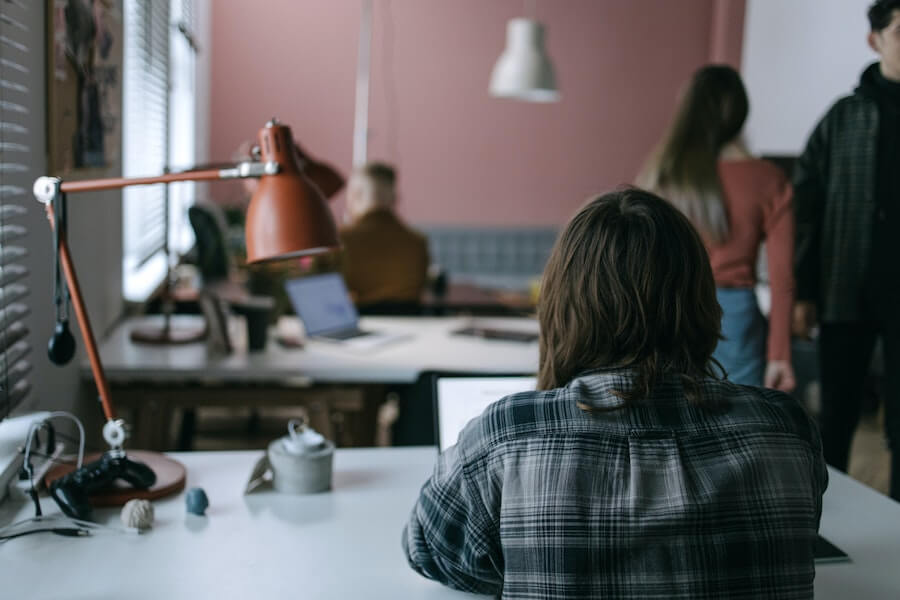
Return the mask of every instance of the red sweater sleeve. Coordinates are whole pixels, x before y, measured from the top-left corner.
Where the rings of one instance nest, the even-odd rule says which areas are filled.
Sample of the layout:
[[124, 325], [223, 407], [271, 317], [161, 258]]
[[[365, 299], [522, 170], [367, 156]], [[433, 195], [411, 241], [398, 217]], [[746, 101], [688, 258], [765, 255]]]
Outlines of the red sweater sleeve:
[[795, 227], [792, 208], [793, 190], [789, 181], [783, 176], [776, 186], [770, 202], [766, 206], [764, 214], [764, 222], [771, 294], [771, 305], [767, 354], [768, 360], [791, 361], [791, 340], [790, 335], [791, 315], [795, 291], [795, 285], [793, 271], [793, 260]]

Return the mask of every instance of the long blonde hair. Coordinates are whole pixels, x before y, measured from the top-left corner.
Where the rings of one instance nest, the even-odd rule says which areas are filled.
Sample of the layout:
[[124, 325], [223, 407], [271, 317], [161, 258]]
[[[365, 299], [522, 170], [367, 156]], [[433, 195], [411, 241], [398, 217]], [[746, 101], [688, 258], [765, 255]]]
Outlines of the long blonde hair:
[[708, 243], [718, 244], [725, 241], [729, 234], [728, 214], [723, 201], [723, 192], [717, 169], [719, 154], [724, 147], [738, 137], [747, 118], [749, 106], [746, 90], [737, 71], [727, 65], [709, 65], [697, 70], [679, 104], [677, 112], [662, 141], [649, 160], [638, 179], [638, 185], [664, 196], [687, 217]]

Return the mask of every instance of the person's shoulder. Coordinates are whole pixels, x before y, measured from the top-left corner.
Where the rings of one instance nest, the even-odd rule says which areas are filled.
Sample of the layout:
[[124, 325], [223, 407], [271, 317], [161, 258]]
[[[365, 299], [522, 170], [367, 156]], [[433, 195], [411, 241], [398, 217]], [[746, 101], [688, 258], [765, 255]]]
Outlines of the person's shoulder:
[[427, 250], [428, 246], [427, 236], [410, 224], [397, 216], [397, 223], [408, 241], [408, 243], [413, 245], [423, 250]]
[[426, 235], [416, 229], [410, 228], [418, 247], [427, 254], [428, 248], [428, 239]]
[[395, 215], [395, 219], [399, 225], [411, 239], [424, 243], [427, 239], [425, 235], [421, 232], [412, 224], [405, 219], [400, 217], [399, 215]]
[[340, 241], [343, 245], [352, 244], [361, 236], [361, 230], [358, 223], [344, 225], [340, 228], [338, 233]]
[[355, 234], [365, 227], [365, 216], [360, 218], [353, 219], [342, 224], [339, 228], [339, 235], [344, 236], [351, 236]]
[[849, 118], [854, 118], [861, 114], [867, 113], [871, 111], [877, 111], [877, 105], [874, 100], [867, 96], [857, 92], [843, 96], [836, 100], [829, 108], [821, 120], [822, 124], [839, 123], [845, 122]]
[[408, 226], [408, 228], [417, 241], [423, 244], [427, 244], [427, 237], [424, 233], [412, 226]]
[[736, 197], [755, 202], [772, 200], [783, 196], [786, 189], [790, 184], [790, 180], [786, 172], [780, 167], [771, 161], [761, 158], [752, 157], [741, 161], [725, 161], [720, 164], [719, 174], [724, 185], [729, 187]]
[[727, 407], [732, 420], [736, 425], [751, 427], [755, 425], [793, 435], [813, 444], [818, 437], [813, 421], [803, 406], [792, 396], [784, 392], [766, 388], [736, 384], [728, 381], [714, 380], [706, 380], [703, 392], [712, 394]]
[[727, 177], [731, 172], [739, 170], [757, 181], [761, 179], [777, 182], [781, 182], [788, 179], [783, 169], [774, 163], [766, 159], [758, 157], [748, 157], [747, 159], [736, 161], [724, 161], [720, 163], [723, 167], [723, 174]]
[[339, 235], [343, 241], [348, 241], [367, 240], [373, 236], [377, 236], [381, 234], [384, 226], [378, 212], [370, 212], [343, 226], [339, 231]]
[[764, 187], [766, 194], [772, 202], [778, 203], [780, 198], [790, 197], [792, 183], [789, 175], [784, 169], [773, 162], [762, 158], [755, 159], [759, 182]]
[[504, 442], [523, 436], [527, 437], [541, 431], [545, 431], [554, 412], [552, 404], [559, 402], [559, 389], [546, 391], [528, 391], [509, 395], [489, 405], [479, 417], [473, 418], [460, 434], [459, 443], [466, 448], [466, 455], [471, 459], [477, 459]]

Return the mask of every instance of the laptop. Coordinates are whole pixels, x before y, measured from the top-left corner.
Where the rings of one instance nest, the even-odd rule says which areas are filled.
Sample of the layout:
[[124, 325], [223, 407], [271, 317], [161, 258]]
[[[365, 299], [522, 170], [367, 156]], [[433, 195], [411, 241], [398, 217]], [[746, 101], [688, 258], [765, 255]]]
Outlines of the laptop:
[[359, 327], [359, 315], [351, 300], [342, 276], [338, 273], [325, 273], [285, 281], [285, 288], [289, 299], [296, 313], [303, 323], [308, 337], [338, 342], [350, 342], [363, 339], [366, 347], [409, 337], [404, 334], [390, 333], [364, 330]]
[[[460, 432], [470, 420], [482, 414], [490, 404], [506, 396], [520, 392], [534, 390], [536, 386], [536, 378], [521, 376], [490, 376], [486, 377], [442, 375], [435, 374], [433, 378], [433, 392], [435, 405], [436, 437], [439, 450], [442, 452], [457, 442]], [[849, 556], [841, 549], [819, 534], [814, 543], [814, 559], [817, 564], [851, 561]]]
[[433, 392], [435, 407], [435, 424], [436, 438], [439, 450], [443, 451], [456, 443], [460, 432], [471, 419], [480, 415], [489, 405], [506, 396], [520, 392], [534, 390], [536, 386], [536, 378], [532, 376], [468, 376], [434, 375]]

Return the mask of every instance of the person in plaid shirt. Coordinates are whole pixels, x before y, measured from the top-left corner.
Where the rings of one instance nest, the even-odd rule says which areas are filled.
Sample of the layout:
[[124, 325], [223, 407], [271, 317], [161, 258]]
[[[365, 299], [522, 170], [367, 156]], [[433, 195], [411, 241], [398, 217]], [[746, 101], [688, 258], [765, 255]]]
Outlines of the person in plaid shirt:
[[401, 540], [410, 565], [419, 573], [457, 589], [512, 598], [813, 598], [813, 550], [827, 477], [817, 428], [799, 405], [785, 393], [726, 382], [711, 355], [720, 336], [721, 315], [709, 261], [701, 239], [683, 215], [657, 195], [626, 188], [591, 200], [571, 221], [558, 240], [545, 269], [539, 307], [541, 329], [538, 391], [515, 394], [496, 402], [463, 429], [456, 445], [441, 454], [413, 509]]

